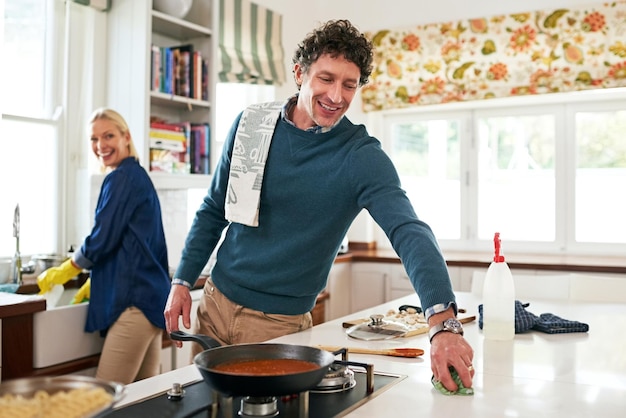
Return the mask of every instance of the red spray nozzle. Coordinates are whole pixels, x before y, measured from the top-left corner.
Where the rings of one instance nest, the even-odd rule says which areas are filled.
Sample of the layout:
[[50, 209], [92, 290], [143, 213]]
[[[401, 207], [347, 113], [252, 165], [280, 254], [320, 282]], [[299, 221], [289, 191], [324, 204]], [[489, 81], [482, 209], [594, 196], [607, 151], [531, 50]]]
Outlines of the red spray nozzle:
[[493, 261], [497, 263], [500, 262], [504, 262], [505, 260], [504, 256], [500, 255], [501, 242], [500, 238], [500, 234], [501, 233], [497, 232], [494, 235], [494, 241], [495, 253]]

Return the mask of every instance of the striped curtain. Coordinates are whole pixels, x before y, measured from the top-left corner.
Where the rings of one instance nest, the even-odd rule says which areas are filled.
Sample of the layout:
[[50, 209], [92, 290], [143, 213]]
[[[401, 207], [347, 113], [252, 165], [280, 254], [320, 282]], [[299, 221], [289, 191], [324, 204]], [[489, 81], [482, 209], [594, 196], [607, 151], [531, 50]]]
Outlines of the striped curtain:
[[220, 0], [219, 54], [221, 65], [218, 73], [220, 82], [230, 82], [254, 84], [279, 85], [285, 82], [285, 72], [284, 53], [281, 41], [282, 37], [282, 15], [246, 0]]

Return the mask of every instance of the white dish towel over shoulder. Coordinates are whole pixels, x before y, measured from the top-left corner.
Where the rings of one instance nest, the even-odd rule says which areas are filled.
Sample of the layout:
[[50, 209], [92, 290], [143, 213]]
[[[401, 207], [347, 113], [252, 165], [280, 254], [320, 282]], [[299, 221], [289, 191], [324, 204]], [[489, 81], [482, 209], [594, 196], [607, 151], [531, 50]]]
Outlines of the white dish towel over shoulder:
[[276, 123], [280, 115], [284, 102], [269, 102], [249, 106], [244, 111], [237, 128], [231, 161], [225, 207], [225, 216], [227, 220], [253, 227], [259, 227], [259, 205], [265, 165]]

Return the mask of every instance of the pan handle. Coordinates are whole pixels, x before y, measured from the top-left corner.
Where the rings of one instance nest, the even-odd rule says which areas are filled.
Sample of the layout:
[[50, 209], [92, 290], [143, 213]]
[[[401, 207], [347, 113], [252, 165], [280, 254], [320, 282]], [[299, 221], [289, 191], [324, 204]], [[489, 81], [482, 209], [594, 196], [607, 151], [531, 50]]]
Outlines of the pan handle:
[[178, 330], [170, 332], [170, 339], [178, 341], [192, 341], [198, 343], [206, 350], [213, 348], [219, 347], [220, 343], [208, 336], [199, 334], [190, 334], [183, 331]]

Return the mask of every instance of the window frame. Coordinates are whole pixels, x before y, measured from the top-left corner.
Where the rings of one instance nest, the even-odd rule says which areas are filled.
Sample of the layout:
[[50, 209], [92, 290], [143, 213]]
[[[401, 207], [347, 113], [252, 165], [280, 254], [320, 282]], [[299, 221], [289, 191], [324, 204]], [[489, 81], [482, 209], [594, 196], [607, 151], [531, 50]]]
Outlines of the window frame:
[[[55, 144], [56, 152], [49, 156], [54, 162], [56, 168], [52, 174], [50, 185], [58, 196], [56, 202], [45, 202], [53, 207], [51, 221], [56, 224], [55, 235], [52, 240], [56, 249], [62, 248], [64, 243], [66, 220], [64, 216], [65, 186], [67, 175], [65, 168], [67, 159], [61, 150], [67, 149], [64, 142], [65, 136], [63, 110], [63, 94], [65, 82], [66, 55], [64, 46], [67, 23], [66, 16], [66, 6], [59, 0], [46, 0], [45, 13], [46, 26], [43, 38], [43, 57], [44, 68], [42, 72], [43, 82], [41, 96], [41, 101], [24, 112], [22, 108], [16, 107], [11, 108], [10, 101], [3, 102], [1, 115], [3, 121], [14, 122], [31, 125], [43, 125], [51, 127], [53, 131], [51, 139]], [[22, 256], [33, 255], [22, 252]]]
[[[376, 127], [371, 133], [379, 138], [385, 151], [391, 151], [392, 125], [396, 123], [455, 118], [462, 124], [461, 135], [461, 187], [461, 228], [459, 240], [438, 239], [443, 251], [492, 251], [492, 240], [477, 239], [478, 203], [477, 199], [478, 187], [478, 127], [476, 121], [482, 117], [548, 114], [555, 115], [555, 129], [555, 240], [550, 242], [519, 241], [507, 240], [507, 252], [522, 253], [595, 255], [618, 255], [626, 253], [626, 244], [575, 242], [575, 209], [576, 141], [567, 138], [575, 138], [575, 116], [577, 112], [609, 111], [626, 109], [626, 88], [591, 91], [457, 103], [375, 112], [368, 115], [369, 125]], [[379, 248], [390, 248], [390, 242], [378, 227], [373, 234]]]
[[[107, 104], [106, 75], [107, 51], [106, 37], [100, 36], [107, 29], [107, 14], [81, 4], [59, 0], [46, 0], [50, 5], [47, 14], [48, 23], [45, 41], [45, 63], [46, 67], [44, 89], [45, 105], [40, 113], [25, 115], [3, 108], [2, 119], [14, 121], [53, 126], [56, 130], [56, 152], [49, 156], [58, 165], [54, 173], [57, 198], [55, 202], [46, 202], [45, 206], [55, 207], [55, 216], [52, 221], [55, 225], [55, 253], [64, 254], [70, 246], [79, 246], [91, 228], [93, 213], [91, 209], [91, 177], [88, 160], [91, 156], [91, 149], [86, 136], [86, 122], [93, 109]], [[22, 257], [28, 257], [32, 254], [22, 251]], [[42, 249], [33, 253], [40, 253], [48, 250]]]

